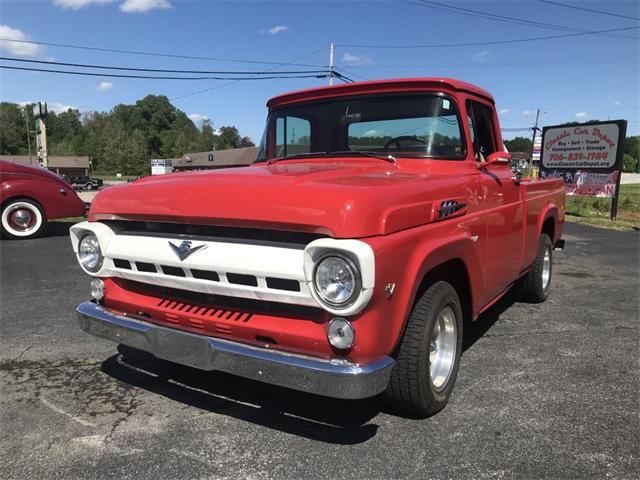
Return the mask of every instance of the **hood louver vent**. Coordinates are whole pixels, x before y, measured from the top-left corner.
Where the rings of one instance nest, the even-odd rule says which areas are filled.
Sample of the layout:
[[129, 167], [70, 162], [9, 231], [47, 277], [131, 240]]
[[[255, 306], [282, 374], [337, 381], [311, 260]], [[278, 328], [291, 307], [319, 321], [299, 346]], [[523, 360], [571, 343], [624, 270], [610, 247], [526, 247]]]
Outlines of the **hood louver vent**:
[[438, 210], [439, 218], [443, 218], [451, 216], [455, 214], [460, 214], [465, 212], [462, 211], [466, 208], [466, 204], [457, 202], [456, 200], [448, 200], [442, 202], [440, 207]]

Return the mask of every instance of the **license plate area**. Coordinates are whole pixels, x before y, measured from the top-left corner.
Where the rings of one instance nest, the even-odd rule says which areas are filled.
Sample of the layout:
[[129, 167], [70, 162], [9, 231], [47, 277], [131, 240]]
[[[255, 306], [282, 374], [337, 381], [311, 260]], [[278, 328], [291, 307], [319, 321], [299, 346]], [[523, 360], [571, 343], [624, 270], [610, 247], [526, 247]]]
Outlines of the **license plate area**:
[[154, 331], [154, 355], [159, 358], [183, 365], [207, 370], [211, 362], [213, 350], [207, 338], [162, 328]]

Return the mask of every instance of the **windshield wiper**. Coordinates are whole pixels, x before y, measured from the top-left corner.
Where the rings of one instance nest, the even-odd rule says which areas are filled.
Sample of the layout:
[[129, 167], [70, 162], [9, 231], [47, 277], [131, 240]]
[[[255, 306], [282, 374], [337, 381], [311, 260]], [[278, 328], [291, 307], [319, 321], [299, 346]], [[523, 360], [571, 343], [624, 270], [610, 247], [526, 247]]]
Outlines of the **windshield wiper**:
[[318, 152], [297, 153], [271, 159], [267, 161], [268, 165], [284, 160], [300, 158], [311, 158], [319, 156], [323, 156], [352, 155], [357, 155], [369, 158], [376, 158], [395, 164], [396, 162], [396, 157], [392, 155], [381, 155], [371, 151], [347, 150], [346, 151]]
[[380, 159], [388, 162], [394, 164], [397, 162], [396, 157], [390, 154], [386, 155], [382, 155], [375, 152], [362, 150], [347, 150], [345, 151], [333, 151], [328, 153], [327, 156], [340, 155], [359, 155], [364, 157]]
[[327, 154], [327, 152], [307, 152], [305, 153], [300, 153], [290, 154], [285, 156], [273, 158], [267, 161], [267, 165], [270, 165], [274, 163], [282, 160], [286, 160], [298, 158], [302, 158], [318, 156], [323, 156]]

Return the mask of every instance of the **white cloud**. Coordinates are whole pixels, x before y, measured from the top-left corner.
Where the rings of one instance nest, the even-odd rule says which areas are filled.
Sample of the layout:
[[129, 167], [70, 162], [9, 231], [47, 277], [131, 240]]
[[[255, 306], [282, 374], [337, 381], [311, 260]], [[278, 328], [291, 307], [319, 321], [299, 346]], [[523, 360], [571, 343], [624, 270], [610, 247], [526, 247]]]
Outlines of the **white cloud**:
[[[47, 107], [49, 112], [54, 112], [58, 114], [65, 112], [70, 109], [75, 110], [85, 111], [85, 109], [79, 108], [77, 106], [65, 104], [58, 102], [47, 102]], [[31, 99], [30, 101], [20, 101], [16, 103], [21, 106], [38, 103]]]
[[521, 114], [524, 116], [531, 116], [536, 114], [536, 111], [528, 110], [526, 110], [521, 112]]
[[621, 101], [617, 100], [616, 99], [613, 103], [615, 104], [613, 105], [620, 105], [621, 103]]
[[343, 62], [348, 66], [358, 66], [371, 65], [373, 62], [368, 56], [364, 55], [360, 56], [352, 54], [348, 52], [345, 52], [342, 58], [342, 62]]
[[574, 115], [574, 116], [578, 118], [583, 118], [588, 116], [588, 113], [586, 112], [579, 112]]
[[126, 0], [120, 5], [119, 9], [123, 12], [128, 13], [145, 13], [157, 9], [164, 9], [164, 10], [173, 8], [172, 4], [167, 0]]
[[71, 9], [76, 10], [92, 5], [97, 5], [102, 6], [113, 2], [116, 0], [53, 0], [53, 5], [66, 9]]
[[507, 114], [510, 110], [506, 108], [499, 110], [499, 114]]
[[197, 124], [210, 119], [208, 116], [201, 114], [197, 113], [193, 113], [187, 116], [193, 121], [193, 122]]
[[289, 27], [285, 25], [277, 25], [271, 28], [264, 28], [259, 30], [260, 35], [268, 34], [275, 35], [283, 32], [289, 30]]
[[363, 137], [373, 137], [382, 136], [382, 134], [380, 131], [373, 129], [366, 131], [363, 135]]
[[113, 88], [114, 84], [110, 82], [103, 81], [97, 85], [97, 90], [101, 91], [105, 91], [109, 90]]
[[485, 61], [492, 55], [491, 52], [485, 49], [477, 53], [473, 56], [473, 60], [477, 62], [481, 62]]
[[[6, 50], [14, 55], [27, 56], [33, 56], [39, 54], [43, 50], [41, 46], [34, 44], [11, 41], [12, 40], [0, 40], [0, 50]], [[26, 34], [20, 30], [12, 28], [7, 25], [0, 25], [0, 38], [3, 38], [15, 40], [29, 40]]]

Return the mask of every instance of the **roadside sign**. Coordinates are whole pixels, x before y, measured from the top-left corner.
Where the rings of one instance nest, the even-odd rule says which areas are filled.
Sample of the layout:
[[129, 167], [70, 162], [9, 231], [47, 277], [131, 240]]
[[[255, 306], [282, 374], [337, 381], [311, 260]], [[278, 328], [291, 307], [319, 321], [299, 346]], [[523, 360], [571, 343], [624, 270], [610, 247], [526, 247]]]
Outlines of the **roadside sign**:
[[151, 159], [151, 175], [160, 175], [170, 173], [172, 172], [172, 159]]
[[586, 124], [544, 127], [542, 135], [541, 164], [541, 178], [564, 178], [567, 195], [581, 195], [611, 198], [611, 218], [616, 219], [620, 180], [623, 162], [624, 145], [627, 124], [626, 120], [614, 120], [616, 121], [597, 122]]

